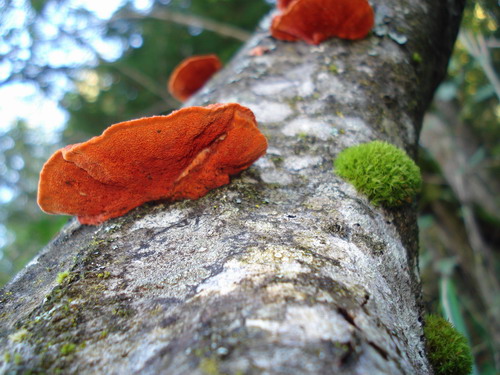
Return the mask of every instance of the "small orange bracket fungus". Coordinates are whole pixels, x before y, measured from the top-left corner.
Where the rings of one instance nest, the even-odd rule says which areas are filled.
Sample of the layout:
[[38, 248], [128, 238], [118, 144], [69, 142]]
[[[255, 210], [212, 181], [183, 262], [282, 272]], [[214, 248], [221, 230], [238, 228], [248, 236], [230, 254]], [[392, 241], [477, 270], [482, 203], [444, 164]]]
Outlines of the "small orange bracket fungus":
[[283, 10], [294, 0], [278, 0], [277, 3], [277, 7], [279, 10]]
[[251, 49], [248, 54], [250, 56], [262, 56], [268, 52], [270, 51], [270, 47], [258, 46]]
[[177, 99], [182, 102], [186, 101], [190, 97], [200, 89], [217, 71], [221, 69], [222, 65], [219, 59], [216, 55], [210, 54], [212, 55], [202, 55], [190, 57], [184, 60], [175, 68], [170, 77], [168, 85], [169, 92]]
[[271, 29], [272, 36], [280, 40], [291, 41], [303, 40], [310, 44], [316, 45], [331, 37], [337, 37], [352, 40], [364, 38], [372, 28], [374, 23], [374, 12], [367, 0], [294, 0], [290, 2], [285, 0], [278, 3], [278, 7], [283, 7], [284, 11], [273, 19]]
[[120, 216], [147, 201], [162, 199], [173, 201], [184, 199], [198, 199], [213, 189], [229, 183], [229, 177], [247, 168], [267, 150], [267, 138], [258, 130], [255, 117], [251, 110], [236, 103], [230, 103], [180, 109], [167, 116], [156, 116], [119, 123], [111, 126], [101, 135], [82, 143], [70, 145], [55, 152], [45, 164], [41, 172], [38, 190], [38, 204], [46, 213], [76, 215], [81, 223], [96, 225], [108, 219]]

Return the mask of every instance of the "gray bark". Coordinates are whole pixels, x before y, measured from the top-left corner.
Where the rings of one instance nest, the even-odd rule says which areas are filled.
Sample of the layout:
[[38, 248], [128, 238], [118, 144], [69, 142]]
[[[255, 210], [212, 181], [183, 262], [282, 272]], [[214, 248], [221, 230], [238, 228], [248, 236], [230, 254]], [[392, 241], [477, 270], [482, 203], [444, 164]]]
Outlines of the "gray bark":
[[[275, 41], [268, 35], [269, 16], [229, 66], [187, 104], [200, 105], [216, 102], [238, 102], [252, 109], [269, 141], [268, 154], [229, 184], [196, 201], [150, 203], [98, 227], [82, 226], [73, 220], [1, 293], [0, 340], [5, 357], [0, 359], [3, 373], [38, 373], [119, 374], [430, 374], [422, 336], [420, 291], [417, 262], [416, 205], [390, 210], [374, 206], [333, 172], [332, 160], [345, 147], [376, 139], [388, 140], [415, 155], [421, 119], [435, 88], [443, 76], [457, 29], [463, 4], [461, 0], [438, 1], [374, 0], [378, 18], [377, 34], [353, 43], [334, 39], [317, 46]], [[257, 45], [270, 47], [268, 54], [258, 57], [248, 55], [249, 50]], [[58, 273], [67, 270], [71, 273], [60, 285], [56, 280]], [[412, 58], [417, 51], [422, 60]]]

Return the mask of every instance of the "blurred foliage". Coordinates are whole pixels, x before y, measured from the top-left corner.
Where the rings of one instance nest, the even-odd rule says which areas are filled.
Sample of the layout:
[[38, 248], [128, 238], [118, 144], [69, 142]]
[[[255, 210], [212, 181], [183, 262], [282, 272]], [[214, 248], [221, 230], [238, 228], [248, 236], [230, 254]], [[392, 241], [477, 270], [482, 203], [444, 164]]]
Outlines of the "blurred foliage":
[[0, 239], [0, 252], [0, 284], [2, 285], [9, 280], [12, 275], [16, 273], [45, 245], [67, 220], [67, 217], [59, 216], [47, 216], [40, 211], [36, 204], [36, 197], [39, 171], [46, 159], [47, 153], [55, 149], [54, 136], [29, 128], [26, 123], [20, 121], [12, 129], [0, 135], [0, 189], [2, 189], [0, 211]]
[[[166, 89], [168, 77], [178, 63], [186, 57], [197, 54], [215, 53], [226, 63], [241, 45], [240, 41], [197, 28], [168, 22], [145, 15], [137, 21], [130, 16], [137, 14], [129, 3], [121, 8], [108, 24], [107, 35], [124, 37], [123, 43], [131, 46], [118, 61], [111, 63], [103, 63], [90, 70], [83, 71], [78, 78], [75, 92], [67, 94], [63, 101], [71, 116], [65, 134], [66, 140], [71, 143], [99, 133], [110, 124], [139, 117], [169, 113], [181, 104], [171, 98]], [[174, 0], [168, 6], [156, 5], [149, 13], [154, 14], [164, 11], [184, 13], [188, 11], [219, 22], [233, 24], [237, 22], [236, 26], [252, 30], [263, 15], [270, 9], [270, 5], [261, 0], [251, 2], [240, 0], [207, 1], [202, 0], [192, 1], [187, 8], [186, 1]]]
[[[448, 76], [437, 91], [431, 112], [447, 130], [452, 144], [445, 146], [440, 139], [434, 139], [436, 152], [430, 152], [432, 146], [422, 150], [419, 164], [424, 176], [424, 186], [421, 198], [420, 235], [421, 248], [420, 265], [422, 275], [424, 299], [427, 311], [442, 314], [457, 326], [462, 333], [469, 338], [475, 360], [473, 374], [493, 375], [500, 373], [500, 344], [499, 325], [500, 300], [498, 285], [500, 270], [499, 254], [492, 249], [500, 250], [500, 213], [493, 208], [498, 207], [500, 175], [500, 87], [498, 71], [500, 67], [500, 36], [499, 32], [500, 8], [496, 0], [485, 0], [467, 2], [461, 31], [449, 67]], [[470, 180], [449, 178], [453, 175], [461, 174], [475, 178], [488, 190], [493, 191], [492, 196], [485, 196], [466, 194]], [[467, 170], [446, 171], [450, 166], [457, 165], [456, 161], [448, 164], [440, 151], [448, 146], [453, 150], [447, 156], [454, 155]]]
[[[462, 29], [455, 47], [454, 53], [449, 65], [448, 78], [441, 86], [436, 95], [439, 100], [455, 101], [460, 110], [459, 116], [472, 127], [484, 146], [484, 150], [488, 155], [493, 157], [492, 166], [500, 173], [500, 122], [500, 107], [499, 100], [500, 90], [497, 72], [500, 68], [500, 32], [498, 26], [500, 18], [500, 6], [496, 0], [485, 0], [481, 1], [469, 1], [464, 16]], [[487, 65], [491, 68], [496, 76], [496, 80], [487, 74]]]

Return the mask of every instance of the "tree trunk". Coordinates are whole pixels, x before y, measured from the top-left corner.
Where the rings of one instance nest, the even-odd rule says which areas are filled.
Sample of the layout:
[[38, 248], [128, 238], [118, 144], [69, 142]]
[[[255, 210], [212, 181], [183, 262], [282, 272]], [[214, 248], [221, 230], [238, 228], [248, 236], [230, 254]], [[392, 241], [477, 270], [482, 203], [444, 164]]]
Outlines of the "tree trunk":
[[[237, 102], [252, 109], [270, 143], [267, 155], [227, 185], [196, 201], [150, 203], [96, 227], [79, 225], [74, 219], [1, 293], [1, 369], [6, 373], [33, 373], [126, 374], [431, 374], [424, 349], [417, 256], [416, 204], [396, 209], [377, 208], [334, 173], [332, 163], [338, 152], [348, 146], [376, 139], [387, 140], [415, 156], [421, 119], [444, 72], [457, 31], [463, 0], [376, 0], [377, 26], [371, 37], [355, 42], [332, 39], [317, 46], [276, 41], [268, 36], [269, 16], [229, 66], [187, 104], [202, 105], [217, 102]], [[255, 45], [270, 48], [264, 56], [252, 56], [248, 53]]]

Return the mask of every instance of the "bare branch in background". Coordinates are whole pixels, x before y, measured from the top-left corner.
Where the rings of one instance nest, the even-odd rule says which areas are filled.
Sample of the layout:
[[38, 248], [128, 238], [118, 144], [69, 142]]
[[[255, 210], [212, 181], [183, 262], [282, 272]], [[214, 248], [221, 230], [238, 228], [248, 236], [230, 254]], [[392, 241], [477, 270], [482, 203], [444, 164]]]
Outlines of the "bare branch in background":
[[211, 31], [225, 37], [233, 38], [244, 42], [248, 40], [251, 34], [240, 28], [230, 25], [195, 15], [182, 14], [182, 13], [164, 10], [159, 10], [147, 15], [133, 13], [129, 12], [116, 16], [111, 19], [111, 22], [121, 19], [138, 19], [149, 18], [171, 22], [190, 27], [199, 27], [209, 31]]
[[128, 66], [120, 65], [112, 65], [112, 67], [117, 69], [120, 73], [128, 77], [146, 89], [163, 99], [163, 102], [173, 104], [171, 98], [167, 93], [165, 89], [160, 86], [153, 80], [149, 77], [139, 71]]
[[[500, 80], [492, 64], [490, 53], [488, 46], [491, 42], [486, 40], [482, 34], [474, 35], [471, 31], [463, 30], [459, 33], [459, 40], [464, 46], [470, 55], [474, 57], [479, 63], [488, 79], [492, 85], [498, 98], [500, 99]], [[498, 41], [494, 40], [498, 44]]]

